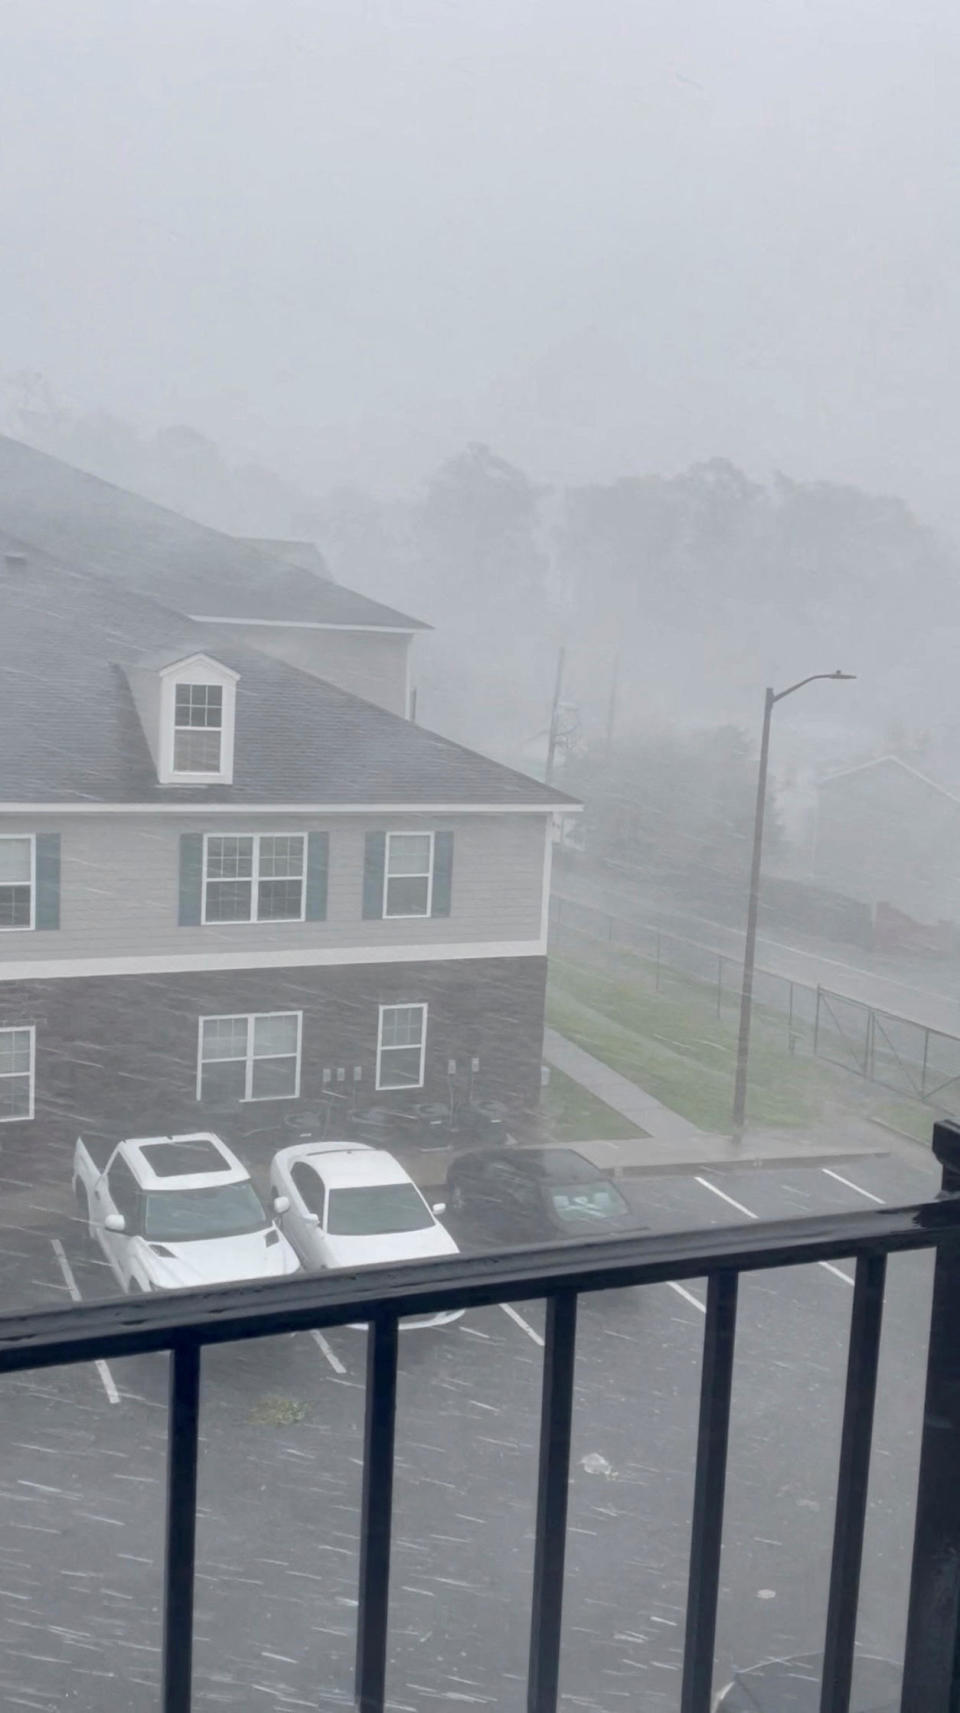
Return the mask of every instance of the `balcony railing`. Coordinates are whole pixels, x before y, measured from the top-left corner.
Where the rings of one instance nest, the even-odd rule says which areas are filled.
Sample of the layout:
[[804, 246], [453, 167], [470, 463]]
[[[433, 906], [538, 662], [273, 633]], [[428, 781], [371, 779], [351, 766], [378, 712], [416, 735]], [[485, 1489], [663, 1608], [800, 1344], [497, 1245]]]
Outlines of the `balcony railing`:
[[403, 1316], [544, 1298], [546, 1314], [527, 1704], [530, 1713], [552, 1713], [557, 1708], [577, 1311], [581, 1294], [705, 1277], [707, 1289], [681, 1702], [682, 1713], [710, 1713], [739, 1276], [743, 1273], [853, 1257], [855, 1273], [822, 1676], [821, 1713], [847, 1713], [850, 1696], [887, 1255], [919, 1249], [935, 1249], [928, 1366], [903, 1680], [902, 1713], [956, 1713], [960, 1698], [960, 1346], [960, 1125], [940, 1124], [934, 1128], [934, 1149], [944, 1171], [940, 1198], [912, 1207], [445, 1260], [272, 1283], [179, 1293], [0, 1318], [0, 1372], [17, 1372], [158, 1351], [171, 1352], [162, 1667], [162, 1713], [189, 1713], [191, 1694], [199, 1409], [204, 1346], [368, 1321], [355, 1704], [361, 1713], [382, 1713], [385, 1695], [399, 1318]]

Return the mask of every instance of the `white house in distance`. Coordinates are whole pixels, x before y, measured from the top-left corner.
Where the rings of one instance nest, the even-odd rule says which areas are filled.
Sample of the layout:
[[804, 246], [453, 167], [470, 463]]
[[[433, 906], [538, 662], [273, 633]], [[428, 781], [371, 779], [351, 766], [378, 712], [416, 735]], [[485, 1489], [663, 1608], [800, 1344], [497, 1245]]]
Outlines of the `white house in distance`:
[[868, 903], [875, 913], [885, 907], [924, 925], [960, 924], [960, 795], [897, 756], [889, 755], [829, 774], [819, 782], [813, 866], [817, 883]]

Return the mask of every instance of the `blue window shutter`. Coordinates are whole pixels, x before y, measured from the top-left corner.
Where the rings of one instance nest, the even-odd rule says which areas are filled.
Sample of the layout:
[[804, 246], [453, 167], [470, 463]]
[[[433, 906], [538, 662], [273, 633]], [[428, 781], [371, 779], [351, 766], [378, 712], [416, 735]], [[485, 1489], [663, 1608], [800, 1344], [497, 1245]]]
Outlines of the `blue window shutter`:
[[434, 862], [431, 915], [437, 917], [445, 917], [451, 915], [453, 852], [454, 836], [452, 831], [437, 831], [434, 836]]
[[326, 920], [327, 908], [329, 837], [328, 832], [310, 832], [307, 838], [306, 885], [305, 916], [307, 920], [317, 921]]
[[363, 885], [363, 918], [380, 919], [383, 915], [383, 895], [386, 849], [386, 832], [371, 832], [366, 834]]
[[60, 869], [61, 859], [59, 834], [49, 833], [36, 835], [36, 893], [35, 926], [38, 930], [58, 929], [60, 925]]
[[202, 917], [203, 842], [203, 834], [181, 834], [180, 841], [179, 909], [178, 925], [200, 925]]

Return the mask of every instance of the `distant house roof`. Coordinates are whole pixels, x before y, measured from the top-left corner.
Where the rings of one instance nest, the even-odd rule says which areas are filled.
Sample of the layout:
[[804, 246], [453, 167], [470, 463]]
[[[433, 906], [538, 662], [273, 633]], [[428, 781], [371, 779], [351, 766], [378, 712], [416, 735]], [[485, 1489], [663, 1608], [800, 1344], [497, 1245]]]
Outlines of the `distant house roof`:
[[0, 529], [63, 562], [108, 577], [132, 591], [149, 596], [180, 613], [233, 622], [265, 621], [415, 631], [430, 626], [339, 585], [303, 564], [304, 544], [298, 544], [301, 563], [291, 560], [289, 542], [278, 556], [271, 556], [268, 543], [254, 545], [206, 527], [8, 437], [0, 436]]
[[818, 781], [817, 788], [821, 789], [860, 774], [881, 768], [892, 769], [909, 777], [950, 801], [960, 805], [960, 797], [927, 775], [903, 761], [900, 757], [890, 754], [832, 772], [824, 776]]
[[[217, 634], [109, 579], [65, 566], [34, 548], [8, 566], [4, 555], [20, 553], [23, 543], [0, 535], [0, 726], [7, 736], [0, 755], [0, 804], [290, 805], [340, 807], [486, 806], [548, 810], [571, 802], [562, 794], [236, 641], [236, 631]], [[234, 783], [202, 787], [160, 786], [127, 677], [151, 661], [154, 667], [201, 652], [238, 673]]]
[[289, 566], [309, 571], [321, 579], [330, 580], [331, 576], [328, 566], [316, 543], [306, 540], [283, 538], [249, 537], [236, 537], [245, 545]]

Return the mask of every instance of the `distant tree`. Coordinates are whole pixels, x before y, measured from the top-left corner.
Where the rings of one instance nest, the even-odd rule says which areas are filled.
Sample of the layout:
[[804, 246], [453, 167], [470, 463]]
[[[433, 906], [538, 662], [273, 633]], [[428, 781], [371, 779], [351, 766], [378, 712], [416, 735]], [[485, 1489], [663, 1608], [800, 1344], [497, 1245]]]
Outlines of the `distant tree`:
[[542, 594], [548, 560], [538, 540], [538, 512], [543, 489], [484, 445], [474, 444], [442, 465], [433, 476], [413, 520], [416, 543], [425, 559], [441, 571], [446, 589], [460, 601], [501, 596], [516, 598]]

